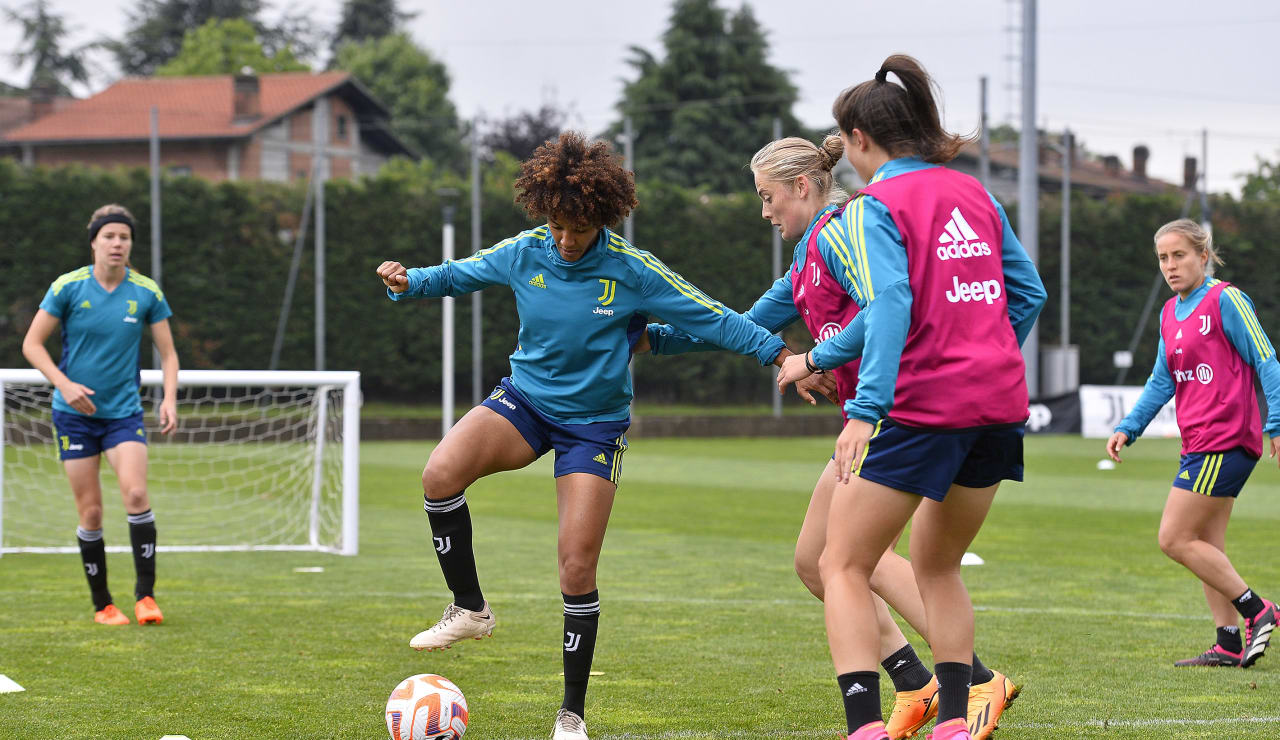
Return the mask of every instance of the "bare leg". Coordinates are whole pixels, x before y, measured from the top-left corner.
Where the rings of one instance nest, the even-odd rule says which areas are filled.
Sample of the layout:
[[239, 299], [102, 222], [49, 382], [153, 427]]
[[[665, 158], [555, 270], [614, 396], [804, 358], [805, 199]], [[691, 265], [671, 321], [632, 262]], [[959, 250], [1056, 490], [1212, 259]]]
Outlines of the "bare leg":
[[[1169, 557], [1193, 572], [1205, 585], [1215, 590], [1229, 602], [1247, 590], [1247, 585], [1235, 570], [1225, 553], [1217, 543], [1224, 539], [1226, 525], [1235, 500], [1228, 497], [1215, 498], [1177, 488], [1171, 488], [1159, 529], [1158, 541], [1161, 550]], [[1218, 615], [1214, 601], [1209, 599], [1210, 607], [1214, 612], [1215, 622], [1226, 615]], [[1225, 624], [1234, 624], [1237, 616], [1233, 613]]]

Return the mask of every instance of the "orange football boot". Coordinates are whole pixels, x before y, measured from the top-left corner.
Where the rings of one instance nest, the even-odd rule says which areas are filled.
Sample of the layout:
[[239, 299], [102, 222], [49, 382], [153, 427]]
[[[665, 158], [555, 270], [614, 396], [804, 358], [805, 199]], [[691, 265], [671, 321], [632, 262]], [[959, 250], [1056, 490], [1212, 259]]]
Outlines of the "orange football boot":
[[891, 740], [899, 740], [912, 737], [938, 714], [937, 697], [939, 685], [935, 675], [926, 686], [914, 691], [896, 692], [895, 701], [887, 726], [887, 731]]
[[1018, 695], [1021, 689], [999, 671], [993, 671], [994, 677], [986, 683], [970, 686], [967, 716], [968, 729], [974, 740], [987, 740], [995, 730], [1002, 714]]
[[93, 619], [97, 623], [107, 625], [128, 625], [130, 621], [125, 614], [120, 611], [113, 603], [109, 603], [105, 608], [96, 612]]
[[160, 624], [163, 620], [163, 616], [153, 597], [147, 596], [136, 602], [135, 607], [135, 615], [139, 624]]

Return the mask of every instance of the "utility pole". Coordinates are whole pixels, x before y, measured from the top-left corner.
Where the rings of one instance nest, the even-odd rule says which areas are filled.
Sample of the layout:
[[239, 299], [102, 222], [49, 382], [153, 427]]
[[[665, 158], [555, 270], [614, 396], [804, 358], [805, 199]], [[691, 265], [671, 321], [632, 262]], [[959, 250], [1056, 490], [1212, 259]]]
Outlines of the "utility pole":
[[[158, 107], [153, 105], [150, 110], [150, 140], [149, 144], [150, 168], [150, 189], [151, 211], [150, 221], [151, 231], [151, 277], [162, 289], [162, 250], [160, 168], [160, 143], [158, 129]], [[153, 346], [153, 368], [161, 368], [160, 351]]]
[[979, 179], [983, 186], [990, 190], [990, 140], [988, 116], [988, 78], [984, 74], [980, 79], [980, 141], [979, 164]]
[[[634, 172], [634, 142], [633, 123], [631, 115], [625, 115], [624, 120], [623, 142], [624, 148], [624, 166], [627, 171]], [[624, 222], [624, 238], [629, 243], [633, 242], [634, 215], [629, 213]]]
[[[778, 229], [774, 228], [772, 232], [772, 263], [774, 280], [782, 276], [782, 238]], [[770, 393], [772, 400], [772, 413], [774, 417], [782, 417], [782, 396], [777, 389], [777, 380], [780, 369], [774, 364], [771, 373]], [[781, 122], [780, 117], [774, 116], [772, 124], [772, 135], [775, 142], [782, 138]]]
[[[442, 303], [442, 437], [449, 432], [453, 424], [455, 387], [454, 382], [455, 360], [454, 333], [454, 322], [455, 298], [451, 296], [444, 296]], [[452, 200], [458, 195], [458, 190], [451, 188], [442, 188], [436, 191], [442, 202], [443, 231], [442, 236], [442, 264], [454, 259], [454, 223], [455, 207]]]
[[[1019, 166], [1019, 224], [1018, 235], [1032, 262], [1038, 267], [1038, 154], [1039, 144], [1036, 123], [1036, 0], [1023, 0], [1022, 41], [1022, 73], [1021, 96], [1022, 101]], [[1033, 325], [1023, 346], [1028, 391], [1031, 398], [1039, 397], [1039, 356], [1038, 327]]]
[[[479, 116], [475, 116], [472, 123], [471, 160], [471, 237], [473, 254], [481, 250], [481, 198]], [[482, 331], [482, 291], [474, 291], [471, 295], [472, 323], [472, 405], [480, 405], [482, 396], [482, 360], [483, 354]]]
[[315, 370], [326, 370], [325, 356], [326, 352], [325, 340], [326, 332], [325, 293], [326, 269], [325, 184], [327, 177], [327, 161], [329, 101], [323, 97], [317, 100], [314, 108], [312, 125], [314, 149], [312, 168], [314, 185], [315, 219], [315, 311], [316, 315], [315, 338]]

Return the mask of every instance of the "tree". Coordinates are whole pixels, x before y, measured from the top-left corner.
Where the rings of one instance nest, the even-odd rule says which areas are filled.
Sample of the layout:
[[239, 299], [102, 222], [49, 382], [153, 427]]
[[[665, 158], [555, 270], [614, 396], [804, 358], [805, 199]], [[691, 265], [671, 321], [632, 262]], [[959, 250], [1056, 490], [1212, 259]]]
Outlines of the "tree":
[[497, 122], [493, 130], [482, 139], [487, 149], [508, 152], [520, 161], [529, 158], [538, 146], [550, 139], [555, 139], [564, 129], [568, 117], [561, 108], [547, 104], [535, 112], [525, 111], [514, 116]]
[[332, 38], [331, 49], [334, 58], [343, 44], [350, 42], [362, 42], [387, 36], [400, 31], [403, 23], [416, 17], [417, 13], [405, 13], [397, 9], [395, 0], [344, 0], [341, 18]]
[[267, 26], [258, 18], [264, 7], [263, 0], [138, 0], [134, 9], [127, 11], [128, 27], [123, 38], [105, 44], [115, 57], [120, 70], [128, 75], [148, 76], [180, 53], [187, 31], [202, 27], [211, 19], [238, 19], [246, 21], [252, 26], [268, 57], [273, 57], [288, 47], [297, 57], [312, 58], [317, 47], [315, 29], [308, 17], [300, 14], [286, 15], [276, 26]]
[[382, 38], [344, 44], [339, 50], [335, 67], [349, 72], [368, 88], [375, 97], [390, 108], [392, 130], [405, 141], [439, 164], [454, 168], [462, 167], [463, 161], [462, 133], [455, 106], [448, 98], [450, 80], [446, 67], [417, 45], [405, 33], [396, 33]]
[[23, 45], [9, 54], [15, 65], [21, 67], [29, 63], [33, 64], [29, 86], [30, 90], [44, 89], [59, 95], [70, 95], [69, 82], [88, 84], [89, 76], [82, 60], [83, 47], [66, 53], [61, 48], [68, 31], [62, 18], [50, 11], [47, 0], [32, 0], [23, 12], [7, 8], [3, 11], [10, 21], [19, 25], [22, 30]]
[[[716, 0], [676, 0], [663, 42], [666, 54], [662, 61], [643, 48], [632, 46], [630, 63], [638, 77], [625, 85], [618, 111], [633, 120], [636, 172], [645, 177], [706, 186], [719, 193], [751, 188], [749, 175], [744, 176], [743, 167], [758, 148], [772, 139], [772, 120], [779, 117], [784, 135], [812, 135], [790, 113], [798, 94], [787, 73], [768, 64], [768, 45], [761, 28], [748, 5], [731, 14], [718, 6]], [[606, 134], [611, 138], [623, 130], [621, 122], [614, 124]]]
[[1258, 158], [1256, 171], [1244, 174], [1245, 181], [1242, 190], [1242, 201], [1271, 201], [1280, 204], [1280, 163], [1274, 163]]
[[273, 72], [306, 71], [310, 68], [297, 60], [287, 45], [273, 56], [267, 55], [252, 25], [243, 19], [218, 19], [214, 18], [186, 34], [181, 50], [177, 56], [157, 70], [157, 74], [163, 76], [180, 76], [234, 74], [247, 67], [259, 74]]

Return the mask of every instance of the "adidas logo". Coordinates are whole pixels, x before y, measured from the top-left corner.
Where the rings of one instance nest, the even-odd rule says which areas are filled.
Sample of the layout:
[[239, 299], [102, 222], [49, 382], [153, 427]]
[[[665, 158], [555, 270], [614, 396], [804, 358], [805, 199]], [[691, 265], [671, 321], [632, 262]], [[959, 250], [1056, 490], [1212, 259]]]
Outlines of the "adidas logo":
[[603, 465], [608, 465], [607, 459], [605, 457], [602, 453], [598, 453], [592, 460]]
[[943, 233], [938, 236], [938, 242], [943, 245], [937, 248], [936, 253], [938, 258], [942, 261], [991, 255], [992, 251], [987, 243], [982, 241], [978, 235], [968, 223], [956, 207], [951, 212], [951, 218], [945, 225]]
[[845, 692], [845, 696], [851, 696], [855, 694], [867, 692], [869, 690], [859, 683], [856, 682], [849, 687], [849, 689]]
[[1181, 479], [1186, 480], [1190, 480], [1189, 472], [1184, 470], [1181, 473], [1178, 477]]
[[81, 308], [92, 308], [91, 304], [89, 300], [84, 300], [81, 305]]
[[547, 287], [542, 273], [539, 273], [529, 280], [528, 284], [539, 288], [546, 289]]
[[908, 662], [905, 660], [899, 660], [893, 667], [893, 669], [896, 669], [906, 664]]

